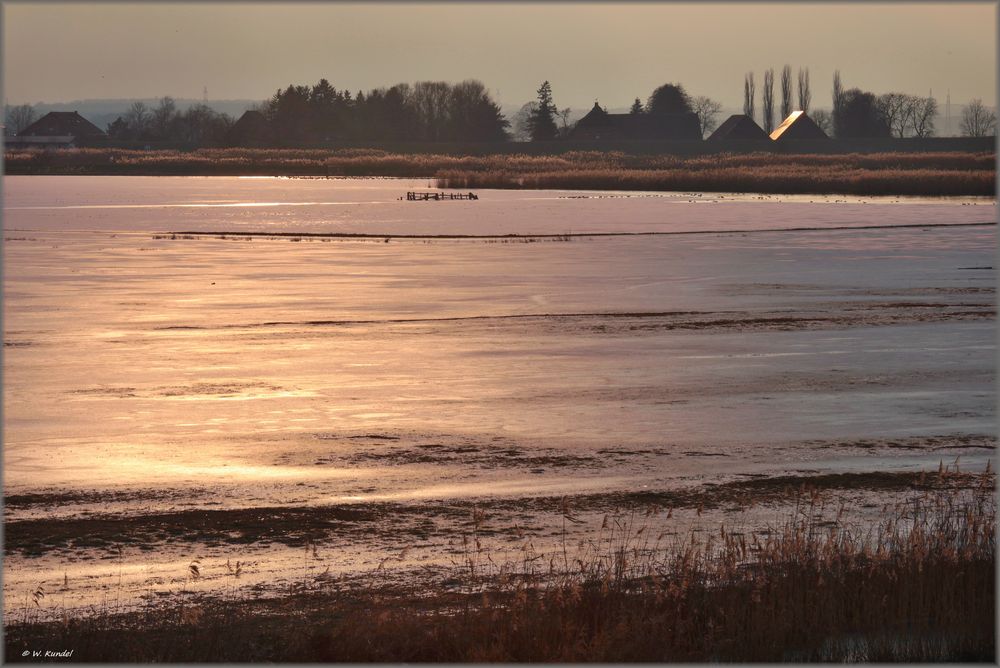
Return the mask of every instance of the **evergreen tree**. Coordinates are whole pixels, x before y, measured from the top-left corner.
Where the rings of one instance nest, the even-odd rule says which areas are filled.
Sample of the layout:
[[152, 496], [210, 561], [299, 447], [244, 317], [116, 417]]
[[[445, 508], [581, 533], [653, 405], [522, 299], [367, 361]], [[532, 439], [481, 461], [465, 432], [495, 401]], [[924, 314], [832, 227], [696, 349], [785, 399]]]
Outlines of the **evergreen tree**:
[[328, 139], [336, 133], [340, 124], [337, 111], [338, 103], [338, 91], [324, 78], [311, 88], [308, 101], [312, 114], [319, 139]]
[[632, 105], [630, 110], [630, 114], [639, 114], [643, 113], [643, 106], [640, 100], [640, 98], [636, 97]]
[[544, 81], [538, 91], [538, 101], [529, 118], [529, 122], [532, 141], [544, 141], [554, 139], [558, 132], [555, 120], [556, 108], [553, 102], [551, 87], [548, 81]]
[[283, 91], [279, 89], [268, 102], [263, 111], [265, 116], [271, 124], [280, 144], [287, 145], [302, 145], [314, 139], [315, 135], [314, 125], [315, 117], [312, 106], [310, 102], [311, 92], [310, 86], [298, 86], [290, 85]]

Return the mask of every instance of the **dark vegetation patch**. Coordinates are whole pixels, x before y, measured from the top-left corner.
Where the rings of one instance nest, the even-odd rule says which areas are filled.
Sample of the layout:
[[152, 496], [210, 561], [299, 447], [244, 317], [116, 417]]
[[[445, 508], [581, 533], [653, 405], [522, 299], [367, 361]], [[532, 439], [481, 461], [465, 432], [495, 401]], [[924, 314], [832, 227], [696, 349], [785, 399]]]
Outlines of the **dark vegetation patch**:
[[152, 393], [162, 396], [215, 395], [228, 396], [237, 395], [249, 390], [280, 391], [281, 387], [259, 382], [232, 382], [228, 383], [197, 383], [187, 386], [173, 386], [153, 389]]
[[977, 474], [954, 472], [868, 472], [809, 475], [793, 475], [758, 477], [722, 483], [705, 483], [699, 486], [666, 490], [619, 491], [563, 497], [539, 497], [511, 500], [499, 499], [478, 504], [485, 508], [512, 510], [527, 507], [535, 511], [555, 512], [569, 504], [574, 510], [599, 512], [618, 509], [668, 508], [735, 509], [786, 502], [811, 491], [896, 491], [970, 488], [980, 478]]
[[336, 535], [340, 532], [356, 530], [358, 524], [368, 525], [386, 518], [387, 507], [375, 505], [358, 505], [315, 508], [267, 508], [175, 511], [163, 513], [121, 515], [59, 519], [33, 519], [5, 523], [6, 550], [32, 556], [38, 556], [50, 550], [113, 549], [119, 545], [138, 545], [175, 540], [237, 544], [276, 542], [291, 546], [301, 546], [321, 535]]
[[[58, 519], [37, 518], [5, 523], [6, 552], [37, 557], [52, 551], [71, 551], [84, 549], [113, 550], [119, 545], [138, 546], [168, 541], [226, 544], [276, 543], [293, 547], [340, 538], [360, 538], [373, 532], [402, 541], [426, 538], [431, 535], [451, 535], [455, 528], [468, 525], [477, 510], [504, 513], [566, 513], [568, 507], [580, 512], [605, 512], [623, 509], [725, 508], [730, 509], [791, 501], [810, 490], [906, 491], [968, 488], [976, 483], [976, 475], [945, 471], [935, 473], [885, 472], [776, 476], [669, 490], [618, 491], [580, 495], [481, 499], [476, 501], [432, 501], [421, 503], [365, 503], [316, 507], [277, 507], [213, 510], [191, 510], [156, 513]], [[509, 532], [515, 529], [497, 524], [490, 532]]]
[[[541, 314], [364, 320], [280, 321], [220, 325], [218, 329], [247, 329], [277, 327], [346, 327], [358, 325], [379, 325], [390, 326], [420, 324], [439, 325], [452, 324], [458, 326], [511, 321], [535, 322], [552, 326], [553, 331], [580, 330], [605, 334], [617, 334], [629, 332], [684, 330], [754, 331], [786, 331], [810, 329], [839, 329], [862, 326], [882, 326], [915, 323], [995, 319], [996, 311], [993, 301], [955, 303], [868, 302], [826, 303], [818, 304], [814, 311], [805, 311], [790, 315], [788, 310], [773, 312], [733, 311], [708, 312], [684, 311], [638, 313], [625, 312]], [[157, 328], [163, 330], [205, 329], [199, 326], [169, 325]]]
[[228, 382], [226, 383], [195, 383], [191, 385], [177, 386], [164, 386], [151, 388], [144, 390], [129, 386], [102, 386], [72, 390], [70, 394], [85, 396], [107, 396], [120, 398], [141, 397], [170, 397], [199, 395], [204, 396], [234, 396], [253, 391], [281, 391], [282, 387], [260, 382]]
[[316, 464], [337, 464], [345, 461], [356, 464], [366, 463], [400, 465], [427, 463], [434, 464], [455, 464], [487, 468], [501, 468], [518, 467], [522, 468], [553, 467], [593, 467], [601, 465], [601, 460], [591, 455], [567, 453], [556, 449], [524, 448], [508, 445], [482, 445], [474, 443], [447, 444], [443, 443], [422, 443], [417, 445], [373, 450], [355, 450], [347, 454], [320, 459]]
[[[128, 490], [74, 491], [66, 492], [58, 491], [4, 495], [4, 507], [10, 510], [30, 508], [54, 508], [72, 505], [122, 503], [138, 502], [161, 501], [174, 498], [176, 492], [172, 490]], [[196, 492], [207, 493], [205, 489], [199, 490], [188, 490], [189, 493]]]
[[895, 449], [921, 451], [933, 450], [976, 449], [995, 450], [997, 446], [997, 436], [985, 434], [952, 434], [948, 435], [870, 439], [859, 439], [847, 441], [806, 441], [802, 446], [807, 447], [872, 450], [887, 449]]

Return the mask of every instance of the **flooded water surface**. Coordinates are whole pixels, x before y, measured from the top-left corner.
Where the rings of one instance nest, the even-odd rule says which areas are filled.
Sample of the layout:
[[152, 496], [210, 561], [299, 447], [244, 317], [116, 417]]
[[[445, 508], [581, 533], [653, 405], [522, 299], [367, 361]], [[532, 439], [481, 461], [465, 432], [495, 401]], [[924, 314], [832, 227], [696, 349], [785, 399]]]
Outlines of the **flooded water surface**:
[[[480, 191], [476, 201], [407, 202], [407, 190], [429, 190], [427, 180], [83, 177], [10, 177], [4, 180], [4, 476], [8, 546], [4, 583], [5, 610], [16, 610], [38, 583], [66, 583], [71, 605], [89, 605], [116, 594], [143, 602], [187, 588], [231, 587], [226, 560], [250, 563], [241, 581], [263, 595], [297, 578], [371, 570], [407, 545], [414, 565], [444, 564], [455, 550], [452, 540], [471, 505], [492, 509], [498, 542], [510, 526], [533, 528], [544, 543], [557, 499], [597, 516], [632, 495], [700, 490], [722, 498], [748, 481], [795, 480], [804, 476], [936, 470], [941, 461], [982, 469], [995, 447], [995, 203], [991, 200], [910, 200], [659, 193]], [[197, 557], [206, 576], [192, 584], [186, 566]]]

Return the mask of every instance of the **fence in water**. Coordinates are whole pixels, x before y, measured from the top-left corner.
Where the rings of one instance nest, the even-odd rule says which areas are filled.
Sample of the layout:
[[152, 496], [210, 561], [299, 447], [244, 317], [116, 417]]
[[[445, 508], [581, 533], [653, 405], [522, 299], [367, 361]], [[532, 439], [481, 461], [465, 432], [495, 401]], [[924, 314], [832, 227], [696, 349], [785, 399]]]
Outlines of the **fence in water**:
[[437, 201], [448, 200], [477, 200], [478, 196], [471, 192], [465, 193], [422, 192], [407, 192], [406, 197], [407, 201], [428, 201], [433, 200]]

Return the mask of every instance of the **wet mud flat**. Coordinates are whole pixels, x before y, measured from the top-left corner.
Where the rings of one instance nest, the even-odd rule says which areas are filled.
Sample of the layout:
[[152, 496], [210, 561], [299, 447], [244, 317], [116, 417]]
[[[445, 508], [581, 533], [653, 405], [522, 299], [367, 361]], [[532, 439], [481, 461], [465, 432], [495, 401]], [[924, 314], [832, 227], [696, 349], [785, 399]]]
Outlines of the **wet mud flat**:
[[[242, 661], [671, 660], [721, 658], [795, 661], [946, 660], [983, 661], [994, 651], [993, 614], [994, 475], [988, 471], [972, 474], [944, 465], [937, 472], [835, 474], [757, 478], [684, 491], [591, 496], [583, 499], [543, 498], [402, 508], [399, 504], [366, 504], [360, 508], [265, 509], [214, 512], [194, 529], [187, 520], [175, 529], [188, 540], [237, 528], [259, 540], [275, 539], [273, 531], [255, 529], [289, 521], [297, 528], [281, 539], [302, 553], [302, 569], [279, 586], [239, 584], [255, 562], [227, 561], [220, 575], [205, 556], [188, 563], [188, 579], [174, 596], [154, 597], [139, 605], [112, 596], [84, 611], [64, 607], [51, 617], [38, 606], [12, 611], [4, 648], [13, 661], [39, 642], [72, 649], [80, 660], [145, 661], [237, 660]], [[320, 535], [344, 537], [346, 524], [379, 523], [378, 536], [394, 533], [407, 546], [393, 551], [367, 572], [343, 573], [311, 562], [332, 548]], [[450, 540], [451, 564], [414, 564], [411, 545], [426, 533], [413, 525], [428, 518], [462, 540]], [[751, 494], [753, 504], [781, 510], [782, 521], [770, 523], [712, 515], [712, 509], [728, 507], [735, 513]], [[542, 527], [510, 526], [513, 514], [524, 511], [548, 524], [552, 537], [545, 546]], [[74, 584], [67, 579], [60, 588], [34, 591], [35, 600], [56, 599]], [[876, 517], [865, 519], [845, 508], [866, 498]], [[144, 526], [173, 527], [174, 516], [150, 516]], [[117, 527], [117, 536], [142, 534], [134, 523]], [[199, 588], [204, 579], [224, 581], [214, 592]], [[519, 543], [512, 551], [497, 545], [504, 540]], [[687, 522], [674, 515], [696, 508]], [[584, 629], [594, 633], [590, 642], [579, 638]], [[55, 525], [34, 527], [54, 535]]]
[[[797, 500], [804, 490], [833, 493], [839, 498], [878, 500], [877, 493], [970, 488], [978, 478], [974, 473], [904, 472], [881, 471], [777, 476], [753, 475], [747, 479], [676, 490], [621, 491], [580, 495], [408, 503], [359, 503], [335, 506], [250, 508], [218, 510], [196, 510], [114, 516], [22, 520], [5, 524], [6, 551], [11, 556], [36, 557], [50, 552], [83, 557], [88, 549], [113, 554], [119, 547], [154, 552], [170, 541], [182, 541], [194, 545], [193, 551], [239, 545], [269, 546], [273, 543], [294, 548], [343, 541], [369, 541], [375, 531], [391, 537], [389, 544], [403, 545], [413, 541], [447, 537], [470, 531], [474, 512], [490, 513], [492, 526], [480, 525], [480, 535], [505, 535], [523, 537], [525, 529], [560, 524], [554, 520], [571, 513], [616, 513], [627, 511], [717, 510], [738, 513], [755, 506], [784, 506]], [[66, 503], [64, 494], [35, 495], [32, 503], [43, 506]], [[29, 504], [23, 497], [11, 496], [8, 506], [17, 507]]]
[[[707, 480], [696, 474], [657, 488], [653, 483], [611, 486], [603, 491], [553, 494], [480, 494], [418, 500], [355, 500], [333, 504], [312, 497], [308, 505], [296, 505], [285, 491], [282, 505], [247, 505], [237, 497], [228, 507], [210, 507], [193, 489], [169, 488], [154, 490], [12, 494], [6, 498], [7, 607], [10, 613], [45, 623], [66, 615], [86, 617], [166, 609], [192, 601], [211, 606], [231, 599], [276, 601], [336, 582], [341, 592], [393, 585], [419, 597], [460, 589], [471, 559], [493, 574], [527, 563], [552, 566], [557, 560], [589, 560], [607, 539], [609, 521], [657, 536], [657, 544], [725, 532], [766, 536], [778, 532], [786, 519], [806, 507], [819, 528], [875, 525], [890, 507], [945, 493], [958, 496], [979, 488], [997, 447], [994, 435], [955, 435], [809, 443], [816, 451], [861, 455], [859, 466], [899, 450], [918, 457], [908, 470], [853, 470], [832, 472], [810, 467], [775, 475], [772, 467], [739, 469]], [[538, 455], [519, 461], [524, 452], [510, 446], [431, 446], [375, 451], [359, 448], [347, 457], [355, 466], [387, 469], [426, 465], [427, 451], [436, 452], [438, 467], [459, 460], [459, 468], [530, 473]], [[578, 475], [591, 470], [620, 477], [630, 462], [639, 468], [661, 469], [678, 457], [671, 448], [644, 447], [597, 451], [591, 456], [550, 452], [544, 464]], [[397, 442], [405, 437], [367, 433], [358, 439], [370, 445]], [[691, 460], [731, 455], [685, 450]]]

